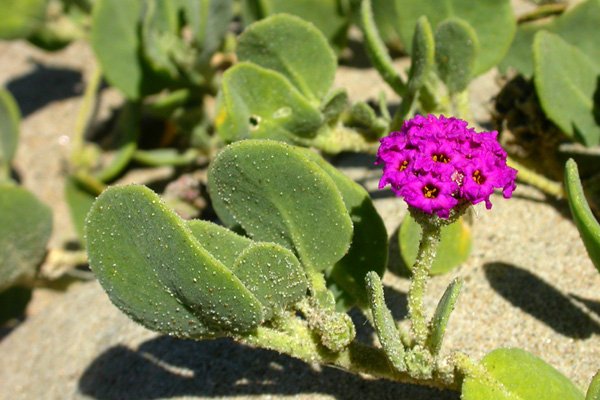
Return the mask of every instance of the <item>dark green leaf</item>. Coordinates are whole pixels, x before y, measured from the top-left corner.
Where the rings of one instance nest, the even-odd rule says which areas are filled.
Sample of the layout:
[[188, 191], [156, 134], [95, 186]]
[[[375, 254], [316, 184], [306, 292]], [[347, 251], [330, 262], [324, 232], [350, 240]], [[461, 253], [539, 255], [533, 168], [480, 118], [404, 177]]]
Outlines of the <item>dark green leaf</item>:
[[335, 56], [322, 34], [311, 24], [299, 18], [284, 14], [280, 14], [255, 23], [246, 29], [239, 39], [236, 51], [241, 61], [248, 61], [280, 73], [288, 79], [296, 88], [299, 92], [312, 101], [313, 105], [318, 105], [332, 85], [337, 64]]
[[65, 198], [69, 207], [70, 214], [72, 223], [81, 242], [84, 243], [85, 241], [84, 235], [85, 219], [96, 197], [79, 184], [77, 180], [73, 177], [67, 177], [65, 184]]
[[324, 270], [332, 267], [348, 250], [352, 235], [352, 223], [337, 187], [330, 177], [315, 163], [307, 159], [294, 147], [278, 142], [262, 140], [246, 140], [230, 145], [221, 152], [213, 162], [209, 170], [208, 181], [211, 199], [219, 199], [213, 203], [219, 216], [225, 208], [225, 213], [232, 216], [254, 240], [277, 243], [294, 251], [304, 266], [313, 270]]
[[233, 141], [248, 138], [268, 138], [295, 142], [298, 138], [313, 138], [324, 121], [321, 113], [291, 85], [284, 76], [276, 72], [246, 62], [240, 63], [226, 71], [224, 75], [218, 105], [218, 111], [215, 124], [219, 134], [225, 141]]
[[231, 269], [236, 260], [245, 249], [252, 245], [253, 241], [226, 228], [207, 221], [197, 220], [191, 220], [186, 223], [199, 243], [205, 249], [214, 257], [224, 265]]
[[112, 301], [125, 313], [148, 328], [183, 337], [207, 337], [225, 333], [238, 333], [250, 331], [263, 321], [262, 306], [235, 275], [201, 246], [182, 219], [164, 205], [157, 195], [143, 186], [110, 187], [96, 200], [88, 216], [86, 224], [87, 247], [91, 266]]
[[585, 197], [579, 176], [577, 165], [572, 159], [567, 161], [565, 168], [565, 187], [572, 215], [591, 260], [600, 273], [600, 225], [593, 214]]
[[0, 180], [4, 179], [3, 172], [8, 177], [10, 169], [10, 165], [15, 153], [18, 143], [20, 119], [20, 113], [16, 102], [10, 92], [0, 88]]

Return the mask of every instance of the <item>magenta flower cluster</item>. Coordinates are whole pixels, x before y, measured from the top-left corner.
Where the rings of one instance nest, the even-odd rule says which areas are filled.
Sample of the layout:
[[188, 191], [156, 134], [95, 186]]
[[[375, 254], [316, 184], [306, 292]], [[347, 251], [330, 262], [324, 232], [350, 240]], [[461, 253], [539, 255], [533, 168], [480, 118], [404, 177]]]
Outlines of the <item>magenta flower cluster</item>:
[[437, 117], [432, 115], [419, 116], [405, 122], [401, 130], [383, 138], [377, 154], [377, 164], [383, 164], [383, 175], [379, 184], [380, 189], [390, 184], [392, 190], [406, 201], [408, 205], [430, 214], [435, 214], [442, 218], [448, 218], [451, 210], [460, 203], [476, 204], [484, 201], [488, 210], [492, 205], [489, 199], [495, 189], [501, 189], [505, 198], [509, 198], [515, 188], [516, 170], [506, 165], [507, 154], [501, 147], [497, 140], [497, 132], [477, 132], [467, 126], [467, 122], [456, 118]]

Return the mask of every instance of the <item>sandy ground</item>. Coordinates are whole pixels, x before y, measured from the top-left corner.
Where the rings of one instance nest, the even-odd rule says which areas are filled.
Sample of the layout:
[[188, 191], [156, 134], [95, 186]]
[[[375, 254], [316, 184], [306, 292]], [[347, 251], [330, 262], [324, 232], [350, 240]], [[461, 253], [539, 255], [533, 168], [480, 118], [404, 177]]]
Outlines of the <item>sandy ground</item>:
[[[188, 342], [161, 336], [134, 324], [113, 307], [96, 283], [74, 284], [66, 293], [41, 291], [35, 295], [30, 318], [0, 342], [0, 399], [80, 399], [239, 398], [265, 399], [280, 398], [315, 399], [459, 399], [457, 394], [357, 377], [335, 369], [313, 367], [269, 351], [250, 349], [225, 340], [205, 342]], [[431, 282], [427, 305], [431, 310], [451, 279], [458, 275], [466, 279], [460, 302], [450, 321], [444, 351], [462, 350], [476, 358], [497, 347], [520, 347], [542, 357], [584, 389], [600, 366], [600, 276], [588, 259], [565, 203], [550, 200], [534, 189], [521, 185], [509, 201], [496, 197], [492, 211], [478, 208], [473, 226], [474, 248], [470, 259], [458, 269]], [[15, 166], [24, 185], [54, 209], [54, 231], [50, 247], [59, 247], [75, 237], [63, 199], [65, 165], [84, 82], [94, 68], [92, 54], [84, 44], [77, 43], [60, 52], [48, 55], [20, 42], [0, 43], [0, 83], [15, 95], [24, 115]], [[372, 157], [342, 156], [336, 161], [344, 171], [369, 189], [393, 239], [405, 211], [401, 201], [375, 189], [380, 172], [372, 167]], [[348, 89], [352, 99], [372, 98], [387, 87], [373, 70], [342, 67], [335, 83]], [[385, 277], [387, 301], [398, 319], [405, 317], [408, 281], [395, 273], [398, 267], [396, 247], [392, 245], [390, 270]], [[495, 91], [493, 73], [477, 80], [474, 95], [475, 115], [484, 119]], [[118, 94], [109, 91], [103, 96], [104, 110], [120, 102]], [[366, 339], [372, 334], [357, 316], [358, 328]]]

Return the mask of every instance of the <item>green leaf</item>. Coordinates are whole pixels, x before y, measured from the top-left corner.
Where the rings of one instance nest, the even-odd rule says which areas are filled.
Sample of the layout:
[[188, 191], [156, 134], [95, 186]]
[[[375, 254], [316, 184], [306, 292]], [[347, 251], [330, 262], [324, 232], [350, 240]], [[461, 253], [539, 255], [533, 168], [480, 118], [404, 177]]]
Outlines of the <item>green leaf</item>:
[[245, 17], [250, 20], [283, 13], [293, 15], [298, 17], [313, 24], [320, 32], [337, 50], [341, 50], [345, 46], [348, 28], [350, 24], [350, 11], [345, 1], [335, 0], [245, 0]]
[[[454, 223], [441, 228], [441, 239], [437, 254], [429, 274], [435, 275], [446, 273], [466, 261], [470, 253], [472, 241], [470, 227], [462, 218]], [[411, 268], [416, 259], [418, 249], [422, 234], [422, 228], [408, 213], [402, 222], [398, 236], [400, 253], [403, 261], [407, 268]]]
[[236, 65], [225, 72], [217, 108], [218, 112], [215, 122], [219, 134], [225, 141], [233, 141], [248, 138], [269, 138], [294, 142], [302, 138], [313, 138], [324, 121], [321, 113], [304, 98], [289, 82], [284, 76], [276, 72], [245, 62]]
[[470, 25], [464, 20], [457, 18], [453, 18], [444, 21], [439, 24], [435, 32], [435, 60], [438, 72], [442, 80], [446, 85], [451, 94], [464, 91], [468, 85], [473, 74], [476, 58], [479, 52], [479, 45], [476, 33]]
[[[209, 63], [211, 58], [221, 45], [226, 34], [229, 28], [229, 23], [233, 16], [233, 0], [203, 0], [199, 3], [202, 8], [195, 35], [198, 44], [202, 50], [198, 58], [198, 63], [206, 65]], [[192, 10], [188, 9], [186, 15], [189, 20], [193, 20], [195, 17]], [[183, 0], [185, 5], [192, 4], [194, 7], [198, 2], [195, 0]]]
[[410, 92], [415, 93], [424, 85], [428, 75], [433, 70], [435, 59], [435, 42], [433, 32], [430, 24], [426, 17], [423, 16], [417, 20], [412, 42], [411, 67], [409, 74], [408, 87]]
[[370, 306], [372, 312], [374, 327], [385, 354], [392, 366], [398, 371], [406, 371], [407, 367], [404, 359], [405, 351], [404, 346], [400, 338], [400, 334], [396, 326], [396, 323], [390, 311], [386, 306], [382, 284], [378, 275], [374, 272], [369, 272], [366, 276], [366, 285]]
[[163, 166], [185, 166], [193, 163], [199, 155], [197, 149], [189, 148], [183, 152], [179, 152], [177, 149], [169, 148], [158, 148], [160, 149], [146, 150], [136, 150], [132, 155], [132, 160], [141, 164], [154, 167]]
[[600, 128], [594, 117], [594, 94], [597, 87], [600, 67], [591, 62], [580, 50], [564, 41], [558, 36], [541, 30], [536, 35], [533, 48], [535, 72], [535, 82], [536, 91], [543, 109], [547, 116], [566, 134], [588, 146], [594, 146], [600, 144]]
[[0, 14], [0, 39], [11, 39], [26, 38], [30, 34], [40, 25], [44, 22], [47, 0], [11, 0], [2, 2], [2, 11]]
[[16, 151], [19, 136], [20, 114], [17, 104], [12, 95], [6, 90], [0, 88], [0, 181], [9, 177], [10, 171], [10, 165]]
[[577, 165], [571, 158], [566, 162], [565, 171], [565, 188], [571, 211], [574, 220], [590, 258], [600, 273], [600, 225], [593, 214], [585, 197], [579, 176]]
[[299, 301], [306, 296], [308, 282], [303, 269], [298, 260], [291, 251], [273, 243], [254, 243], [241, 252], [231, 269], [235, 274], [263, 305], [263, 311], [266, 321], [276, 316], [281, 315], [286, 308]]
[[583, 400], [583, 395], [574, 384], [558, 371], [539, 358], [523, 350], [517, 349], [497, 349], [486, 355], [482, 361], [483, 373], [478, 376], [467, 376], [463, 383], [461, 400], [537, 400], [541, 399], [548, 400]]
[[337, 64], [335, 55], [320, 31], [311, 24], [297, 17], [283, 14], [279, 14], [253, 24], [247, 28], [239, 38], [236, 51], [240, 61], [248, 61], [265, 68], [279, 72], [289, 80], [300, 93], [317, 105], [329, 90], [333, 82]]
[[461, 278], [456, 278], [450, 283], [439, 302], [436, 308], [430, 327], [430, 331], [426, 343], [432, 354], [437, 355], [440, 350], [448, 321], [458, 299], [463, 282]]
[[65, 197], [70, 213], [72, 223], [79, 238], [83, 244], [85, 241], [85, 235], [84, 231], [85, 223], [85, 219], [96, 197], [79, 184], [74, 177], [71, 176], [66, 179], [65, 186]]
[[142, 93], [143, 67], [140, 58], [141, 45], [139, 35], [139, 24], [144, 2], [140, 1], [102, 0], [96, 0], [92, 15], [90, 39], [95, 54], [109, 83], [119, 89], [130, 99], [138, 99]]
[[187, 221], [187, 225], [200, 244], [214, 257], [224, 265], [231, 268], [237, 259], [244, 250], [253, 244], [252, 240], [243, 236], [239, 235], [232, 231], [224, 227], [220, 226], [208, 221], [196, 220]]
[[25, 189], [9, 183], [1, 183], [0, 188], [0, 252], [2, 259], [0, 266], [0, 291], [24, 279], [28, 279], [33, 277], [46, 252], [46, 246], [52, 232], [52, 214], [50, 208], [39, 201], [35, 196]]
[[600, 372], [599, 372], [594, 375], [594, 376], [588, 388], [585, 400], [600, 400]]
[[336, 121], [349, 105], [349, 101], [347, 92], [344, 88], [340, 88], [332, 91], [323, 99], [322, 103], [321, 108], [325, 121], [328, 122]]
[[388, 243], [387, 232], [382, 219], [375, 208], [368, 193], [363, 187], [346, 176], [314, 152], [307, 149], [300, 149], [304, 156], [314, 162], [328, 174], [341, 194], [346, 208], [352, 220], [353, 226], [353, 233], [351, 246], [346, 255], [336, 263], [332, 270], [327, 274], [331, 281], [341, 289], [345, 295], [346, 309], [356, 302], [362, 307], [367, 307], [368, 301], [365, 286], [365, 277], [370, 270], [376, 272], [379, 276], [383, 276], [387, 264], [388, 250]]
[[208, 175], [209, 192], [218, 215], [223, 213], [231, 215], [254, 240], [277, 243], [295, 252], [306, 269], [321, 271], [332, 267], [348, 250], [352, 235], [352, 222], [335, 183], [319, 166], [305, 158], [296, 148], [280, 142], [261, 140], [246, 140], [229, 145], [218, 155], [211, 165]]
[[542, 29], [557, 34], [568, 43], [580, 49], [595, 64], [600, 65], [600, 48], [596, 45], [600, 39], [600, 32], [597, 28], [600, 24], [600, 0], [588, 0], [577, 4], [562, 15], [549, 22], [537, 22], [520, 25], [511, 48], [500, 65], [501, 70], [505, 71], [510, 65], [529, 78], [533, 73], [533, 59], [531, 49], [535, 34]]
[[209, 337], [225, 333], [249, 332], [263, 321], [262, 305], [233, 273], [201, 246], [182, 219], [164, 205], [157, 195], [143, 186], [110, 187], [98, 197], [87, 218], [86, 227], [87, 246], [91, 267], [113, 303], [133, 319], [151, 329], [183, 337]]
[[481, 74], [494, 66], [501, 60], [511, 44], [516, 28], [516, 22], [509, 0], [441, 0], [437, 1], [405, 0], [395, 0], [398, 14], [398, 25], [400, 36], [408, 51], [412, 51], [412, 37], [418, 19], [422, 16], [426, 16], [435, 31], [440, 23], [449, 18], [455, 17], [464, 20], [475, 30], [480, 46], [480, 50], [473, 71], [474, 76]]
[[355, 128], [360, 131], [361, 134], [370, 140], [375, 140], [384, 135], [388, 128], [388, 124], [385, 120], [378, 118], [373, 108], [363, 101], [358, 101], [352, 105], [349, 111], [346, 125]]

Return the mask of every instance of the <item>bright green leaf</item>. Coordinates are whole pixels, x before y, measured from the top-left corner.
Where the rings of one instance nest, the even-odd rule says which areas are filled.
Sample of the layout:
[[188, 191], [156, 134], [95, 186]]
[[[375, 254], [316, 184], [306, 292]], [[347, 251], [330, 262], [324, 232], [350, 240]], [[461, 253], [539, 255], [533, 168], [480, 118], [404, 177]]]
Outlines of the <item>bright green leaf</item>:
[[587, 391], [585, 400], [600, 400], [600, 372], [598, 372], [592, 379]]
[[[456, 267], [467, 260], [470, 253], [472, 241], [470, 227], [462, 218], [455, 222], [455, 223], [442, 227], [440, 245], [437, 252], [436, 258], [429, 273], [435, 275], [445, 273]], [[403, 261], [407, 268], [411, 268], [415, 262], [422, 233], [422, 228], [408, 213], [402, 222], [398, 236], [400, 253]]]
[[0, 13], [0, 39], [12, 39], [25, 38], [35, 30], [38, 26], [44, 22], [47, 0], [8, 0], [1, 3], [2, 9]]
[[589, 146], [599, 145], [600, 141], [600, 128], [594, 117], [594, 94], [596, 90], [600, 73], [600, 67], [591, 62], [580, 50], [564, 41], [558, 36], [545, 31], [541, 31], [536, 34], [533, 47], [534, 57], [535, 77], [534, 81], [538, 97], [546, 115], [567, 135]]
[[52, 214], [50, 209], [38, 200], [35, 196], [25, 189], [9, 183], [2, 183], [0, 187], [0, 252], [2, 260], [0, 264], [0, 291], [22, 280], [33, 277], [46, 252], [46, 246], [52, 230]]
[[522, 349], [498, 349], [491, 352], [484, 357], [482, 361], [483, 373], [478, 376], [467, 376], [463, 382], [461, 399], [466, 400], [571, 400], [584, 400], [583, 395], [573, 383], [558, 371], [539, 358], [523, 350]]
[[290, 15], [280, 14], [255, 23], [248, 27], [239, 38], [236, 51], [240, 61], [248, 61], [280, 73], [284, 76], [307, 98], [317, 105], [329, 90], [333, 82], [337, 64], [335, 55], [321, 33], [311, 24], [299, 18]]
[[447, 324], [450, 316], [455, 307], [457, 301], [462, 287], [463, 281], [459, 278], [455, 278], [449, 285], [445, 291], [436, 308], [430, 327], [430, 331], [426, 343], [432, 354], [437, 355], [440, 351]]
[[169, 148], [158, 148], [160, 149], [144, 150], [136, 150], [132, 155], [132, 160], [141, 164], [154, 167], [163, 166], [185, 166], [194, 162], [198, 156], [198, 152], [196, 149], [190, 148], [180, 153], [177, 149]]
[[95, 199], [94, 195], [80, 185], [74, 177], [67, 177], [65, 184], [65, 197], [70, 213], [72, 223], [78, 236], [82, 243], [85, 241], [84, 235], [85, 219]]
[[593, 214], [585, 197], [579, 176], [577, 165], [572, 159], [567, 161], [565, 168], [565, 187], [572, 215], [574, 220], [590, 258], [600, 273], [600, 225]]
[[218, 105], [218, 111], [215, 124], [219, 134], [225, 141], [232, 141], [250, 138], [268, 138], [289, 141], [293, 142], [300, 138], [313, 138], [323, 122], [323, 115], [303, 97], [289, 82], [284, 76], [276, 72], [245, 62], [228, 69], [224, 75]]
[[409, 91], [416, 93], [424, 84], [430, 71], [434, 69], [435, 55], [435, 41], [431, 26], [426, 17], [420, 17], [417, 21], [413, 38], [411, 58], [411, 66], [408, 83]]
[[113, 303], [129, 316], [150, 329], [185, 337], [205, 337], [231, 332], [247, 332], [263, 321], [262, 306], [234, 274], [202, 247], [182, 219], [164, 205], [157, 195], [143, 186], [110, 187], [98, 197], [89, 214], [86, 223], [87, 247], [91, 266]]
[[224, 149], [216, 158], [209, 169], [208, 182], [210, 197], [219, 201], [213, 203], [219, 216], [225, 208], [225, 213], [231, 215], [254, 240], [277, 243], [295, 252], [304, 266], [313, 270], [324, 270], [332, 267], [348, 250], [352, 235], [352, 222], [339, 192], [334, 182], [319, 166], [305, 158], [296, 148], [280, 142], [261, 140], [248, 140], [235, 143]]

